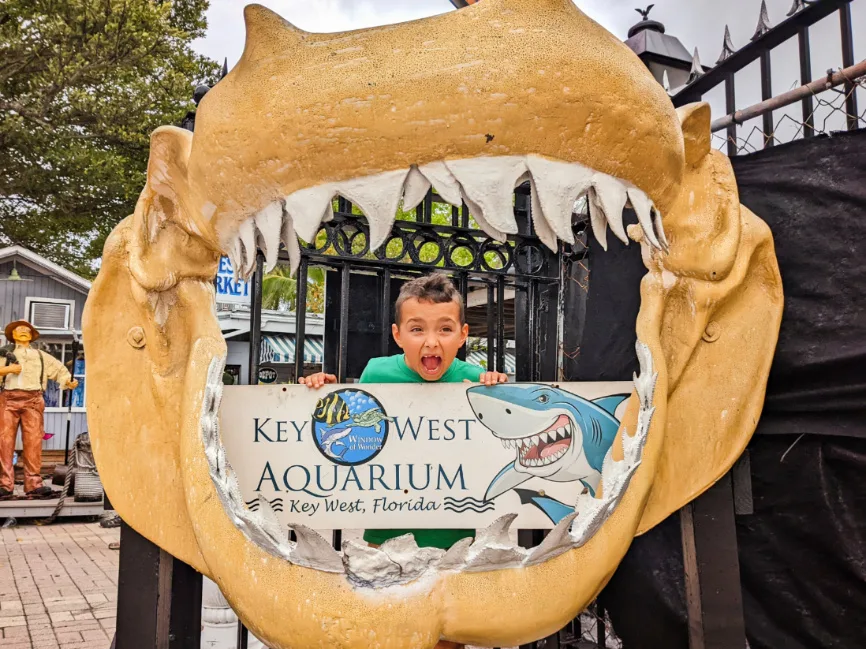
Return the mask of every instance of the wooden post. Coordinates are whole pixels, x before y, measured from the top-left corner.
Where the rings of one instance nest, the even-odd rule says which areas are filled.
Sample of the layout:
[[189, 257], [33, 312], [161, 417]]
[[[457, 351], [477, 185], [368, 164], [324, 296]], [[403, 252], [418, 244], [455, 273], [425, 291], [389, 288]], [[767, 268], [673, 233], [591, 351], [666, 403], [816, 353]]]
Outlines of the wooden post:
[[746, 641], [736, 534], [734, 500], [731, 475], [729, 472], [705, 493], [680, 511], [683, 549], [690, 649], [743, 649], [746, 645]]
[[189, 566], [168, 554], [123, 523], [121, 529], [121, 542], [118, 587], [117, 626], [112, 649], [199, 649], [201, 640], [201, 598], [202, 576]]

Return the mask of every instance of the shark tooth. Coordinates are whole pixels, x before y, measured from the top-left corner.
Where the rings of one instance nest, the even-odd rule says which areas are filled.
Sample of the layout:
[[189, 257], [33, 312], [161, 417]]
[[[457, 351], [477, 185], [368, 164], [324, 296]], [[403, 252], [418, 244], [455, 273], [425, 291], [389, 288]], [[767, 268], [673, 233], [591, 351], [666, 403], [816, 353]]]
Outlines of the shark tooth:
[[633, 374], [633, 381], [636, 392], [640, 400], [640, 404], [641, 408], [648, 409], [652, 406], [655, 386], [658, 377], [657, 373], [653, 373], [653, 360], [651, 351], [647, 345], [638, 340], [636, 343], [636, 353], [639, 362], [640, 374]]
[[402, 580], [409, 581], [415, 579], [423, 574], [434, 563], [445, 555], [445, 551], [438, 548], [419, 548], [412, 534], [408, 534], [385, 541], [380, 548], [391, 560], [400, 566]]
[[254, 220], [256, 228], [261, 235], [258, 239], [258, 243], [265, 255], [265, 272], [270, 272], [277, 263], [280, 243], [280, 236], [282, 224], [283, 207], [281, 201], [270, 204], [255, 215]]
[[443, 556], [437, 565], [439, 570], [460, 570], [466, 563], [468, 551], [473, 542], [473, 538], [464, 538], [455, 543]]
[[261, 527], [266, 533], [278, 543], [282, 542], [285, 536], [283, 532], [283, 528], [278, 518], [269, 501], [260, 493], [258, 499], [259, 506], [258, 513], [261, 520]]
[[651, 422], [655, 409], [655, 407], [648, 409], [641, 408], [638, 415], [637, 428], [636, 432], [634, 436], [624, 436], [622, 440], [623, 444], [623, 461], [630, 463], [639, 463], [646, 443]]
[[480, 548], [476, 553], [472, 554], [464, 569], [467, 572], [477, 572], [488, 571], [492, 569], [502, 569], [521, 565], [524, 561], [527, 555], [526, 550], [514, 546], [509, 547], [488, 547]]
[[517, 514], [509, 513], [498, 518], [487, 527], [477, 533], [472, 547], [490, 546], [492, 545], [507, 546], [511, 546], [511, 541], [508, 532], [515, 519], [517, 518]]
[[664, 230], [662, 216], [660, 212], [653, 206], [652, 211], [654, 215], [654, 222], [658, 238], [665, 252], [669, 252], [669, 244]]
[[285, 247], [288, 253], [290, 261], [290, 274], [294, 276], [300, 263], [301, 257], [300, 248], [297, 235], [294, 228], [294, 224], [292, 216], [283, 208], [282, 215], [282, 222], [280, 234], [280, 240]]
[[224, 489], [228, 498], [238, 505], [243, 505], [243, 497], [236, 474], [232, 471], [228, 471], [223, 477], [223, 483]]
[[598, 530], [605, 521], [609, 505], [608, 501], [604, 499], [597, 499], [587, 494], [582, 494], [578, 497], [575, 509], [577, 516], [571, 533], [577, 547], [584, 545]]
[[216, 471], [218, 476], [222, 479], [224, 479], [226, 472], [226, 468], [227, 462], [225, 448], [221, 445], [219, 445], [216, 450], [216, 457], [214, 467]]
[[309, 243], [313, 242], [322, 222], [333, 216], [332, 200], [336, 192], [334, 185], [328, 184], [307, 188], [297, 191], [285, 198], [284, 208], [291, 215], [296, 233], [304, 241]]
[[620, 181], [610, 176], [600, 173], [595, 175], [593, 181], [595, 198], [605, 215], [609, 226], [614, 235], [628, 246], [629, 240], [623, 224], [623, 212], [627, 199], [627, 191]]
[[552, 161], [536, 155], [528, 155], [525, 160], [532, 177], [544, 217], [559, 238], [569, 244], [574, 244], [574, 234], [572, 228], [572, 216], [577, 199], [587, 192], [591, 186], [594, 174], [592, 170], [575, 163], [565, 163]]
[[374, 548], [352, 541], [347, 541], [342, 544], [343, 554], [343, 565], [348, 578], [356, 584], [369, 587], [393, 585], [399, 581], [402, 571], [400, 565], [389, 558], [387, 554], [378, 548]]
[[495, 157], [480, 157], [446, 161], [445, 165], [460, 184], [466, 196], [472, 200], [480, 210], [480, 215], [492, 228], [507, 234], [517, 234], [518, 228], [514, 214], [513, 191], [518, 181], [527, 171], [524, 158], [516, 156], [497, 156]]
[[652, 221], [652, 204], [648, 197], [640, 190], [636, 188], [628, 188], [628, 197], [637, 215], [639, 223], [650, 245], [657, 249], [663, 248], [656, 237]]
[[539, 564], [560, 555], [574, 547], [574, 540], [571, 535], [571, 526], [578, 513], [572, 513], [561, 520], [539, 545], [532, 549], [523, 564], [529, 566]]
[[455, 206], [460, 207], [463, 201], [461, 194], [461, 188], [459, 183], [446, 166], [444, 162], [437, 161], [420, 166], [419, 170], [431, 183], [440, 197], [450, 204]]
[[520, 565], [527, 555], [525, 549], [514, 546], [508, 534], [508, 530], [516, 518], [517, 514], [507, 514], [496, 519], [491, 525], [477, 533], [476, 537], [469, 550], [465, 567], [464, 569], [469, 572], [488, 570], [492, 568], [500, 569]]
[[480, 207], [473, 201], [461, 190], [462, 202], [465, 202], [471, 214], [481, 229], [489, 236], [496, 241], [505, 242], [508, 236], [503, 232], [496, 229], [486, 220]]
[[402, 190], [408, 174], [408, 170], [397, 170], [368, 177], [343, 181], [336, 184], [337, 193], [358, 206], [367, 219], [370, 230], [369, 248], [372, 252], [376, 250], [388, 239], [402, 196]]
[[541, 241], [554, 253], [558, 253], [558, 245], [557, 236], [546, 219], [541, 205], [540, 200], [534, 179], [530, 178], [531, 194], [531, 216], [536, 234]]
[[343, 560], [339, 553], [333, 548], [331, 544], [315, 531], [301, 524], [292, 524], [292, 528], [296, 534], [297, 542], [291, 552], [291, 562], [299, 566], [321, 570], [327, 572], [340, 573], [344, 572]]
[[241, 276], [248, 279], [255, 269], [256, 261], [256, 242], [254, 221], [247, 219], [240, 225], [238, 234], [241, 242], [241, 261], [242, 266], [240, 272]]
[[425, 198], [431, 187], [431, 183], [414, 164], [410, 169], [404, 185], [403, 194], [403, 210], [409, 211], [417, 207]]
[[233, 277], [236, 282], [241, 278], [241, 268], [243, 264], [243, 256], [241, 250], [241, 245], [240, 238], [239, 236], [234, 239], [226, 252], [231, 264], [233, 273]]
[[[602, 208], [599, 204], [595, 196], [591, 196], [589, 203], [590, 222], [595, 238], [601, 246], [603, 250], [607, 251], [607, 229], [608, 225], [606, 217]], [[591, 195], [595, 193], [591, 192]]]

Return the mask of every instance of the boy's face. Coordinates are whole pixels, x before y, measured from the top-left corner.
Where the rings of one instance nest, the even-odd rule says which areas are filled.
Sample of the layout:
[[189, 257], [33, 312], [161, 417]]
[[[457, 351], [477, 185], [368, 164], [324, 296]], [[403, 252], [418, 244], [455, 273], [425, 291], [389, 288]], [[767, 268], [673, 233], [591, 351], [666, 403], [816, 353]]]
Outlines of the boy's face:
[[410, 298], [403, 303], [400, 310], [401, 322], [392, 325], [392, 333], [397, 344], [403, 349], [407, 365], [427, 381], [438, 381], [451, 365], [460, 347], [464, 344], [469, 332], [468, 324], [460, 325], [460, 308], [456, 302], [434, 303]]

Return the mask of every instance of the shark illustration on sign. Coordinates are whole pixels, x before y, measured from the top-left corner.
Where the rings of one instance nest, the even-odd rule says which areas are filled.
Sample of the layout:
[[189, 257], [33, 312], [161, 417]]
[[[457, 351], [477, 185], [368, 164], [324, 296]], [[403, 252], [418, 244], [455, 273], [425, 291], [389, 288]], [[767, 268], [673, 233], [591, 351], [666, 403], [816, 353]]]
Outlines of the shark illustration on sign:
[[[338, 459], [342, 457], [349, 448], [342, 440], [352, 432], [352, 427], [338, 429], [332, 429], [323, 433], [321, 441], [322, 450], [331, 458]], [[344, 449], [338, 453], [334, 450], [334, 446], [340, 446]]]
[[[618, 430], [619, 422], [614, 416], [616, 409], [629, 395], [625, 394], [608, 396], [591, 401], [559, 388], [538, 384], [515, 384], [517, 385], [477, 386], [467, 390], [468, 400], [479, 421], [493, 433], [506, 447], [515, 449], [516, 458], [494, 477], [487, 489], [484, 500], [489, 501], [535, 477], [557, 482], [580, 482], [594, 495], [601, 477], [602, 464]], [[542, 493], [521, 489], [516, 491], [524, 504], [534, 504], [556, 523], [574, 509]]]

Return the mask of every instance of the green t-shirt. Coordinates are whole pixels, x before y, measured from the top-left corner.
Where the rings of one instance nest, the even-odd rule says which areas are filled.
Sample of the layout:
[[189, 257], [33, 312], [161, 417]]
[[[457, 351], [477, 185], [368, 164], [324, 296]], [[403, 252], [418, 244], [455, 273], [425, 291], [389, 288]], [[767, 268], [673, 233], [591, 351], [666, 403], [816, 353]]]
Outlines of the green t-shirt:
[[[461, 539], [474, 536], [475, 530], [446, 529], [442, 530], [429, 529], [417, 530], [402, 529], [394, 530], [366, 530], [363, 539], [369, 543], [379, 545], [392, 538], [411, 533], [420, 547], [433, 547], [448, 549]], [[406, 364], [404, 354], [371, 359], [360, 377], [360, 383], [423, 383], [428, 382]], [[458, 383], [468, 380], [477, 382], [484, 371], [481, 367], [466, 362], [456, 358], [451, 365], [437, 382]]]

